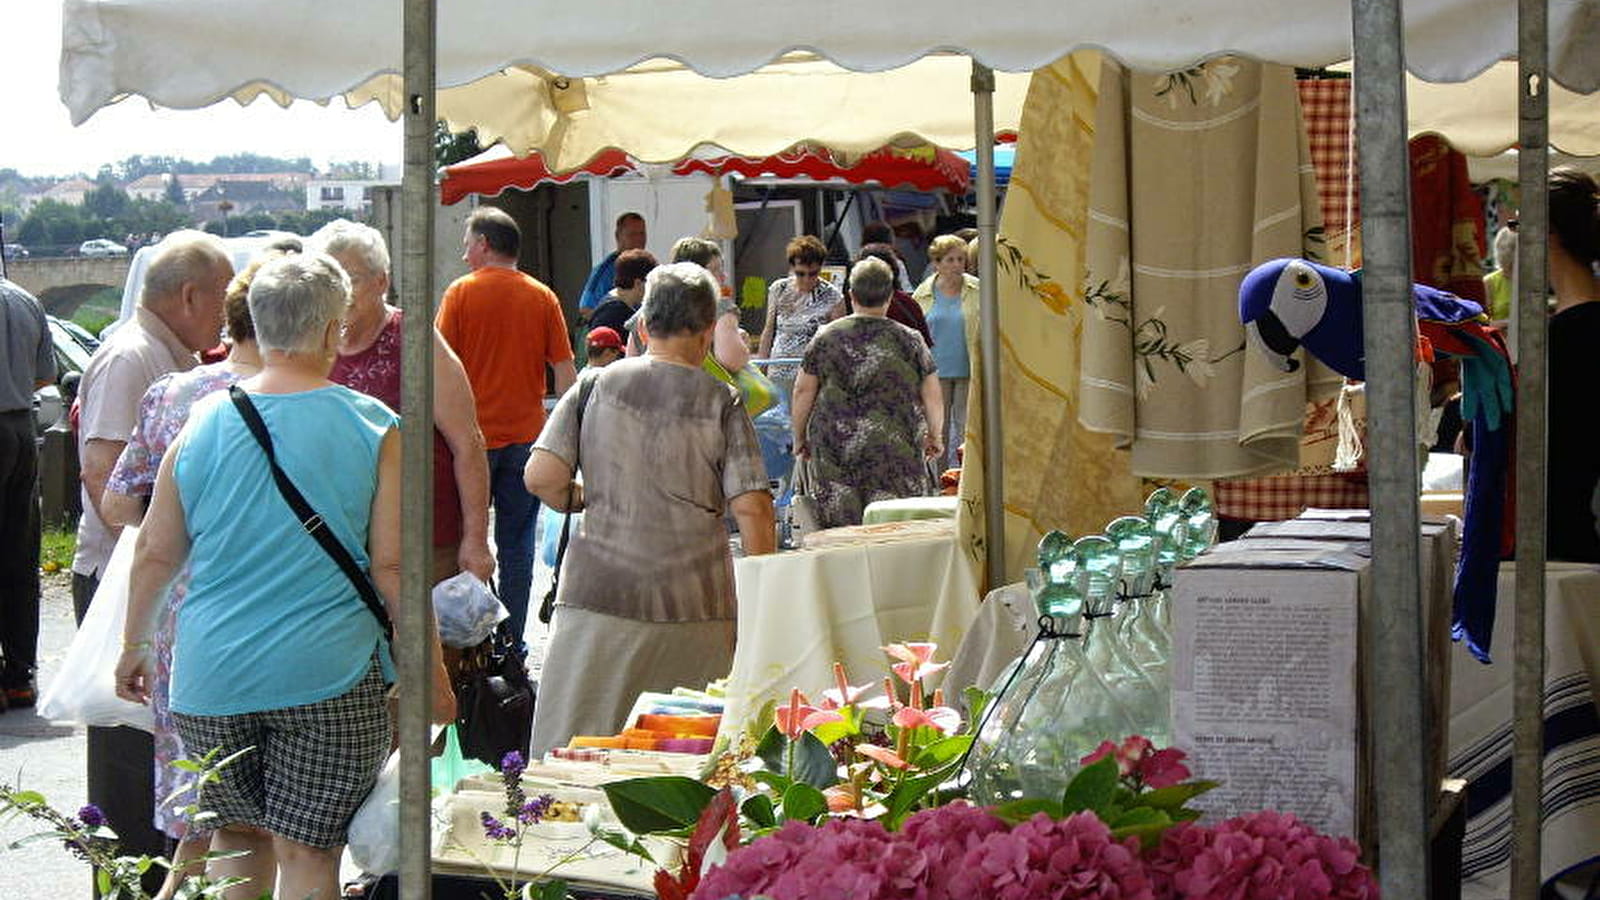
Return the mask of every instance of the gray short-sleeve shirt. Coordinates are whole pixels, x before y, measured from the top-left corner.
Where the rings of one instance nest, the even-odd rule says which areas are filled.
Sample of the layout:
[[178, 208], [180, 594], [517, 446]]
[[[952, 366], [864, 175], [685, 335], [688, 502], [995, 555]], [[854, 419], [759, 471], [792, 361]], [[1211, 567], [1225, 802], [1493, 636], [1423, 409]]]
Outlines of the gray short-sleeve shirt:
[[56, 373], [56, 361], [44, 311], [38, 300], [19, 286], [0, 276], [0, 351], [5, 352], [0, 363], [0, 412], [20, 412], [32, 409], [34, 387], [37, 382], [54, 380]]
[[767, 488], [768, 481], [755, 432], [736, 391], [697, 368], [689, 368], [646, 356], [619, 361], [599, 370], [583, 419], [580, 452], [577, 416], [579, 390], [569, 390], [556, 407], [535, 445], [571, 464], [576, 456], [584, 479], [586, 508], [581, 527], [574, 530], [565, 560], [557, 599], [560, 603], [602, 613], [646, 621], [675, 622], [733, 618], [735, 609], [731, 559], [724, 519], [730, 498]]

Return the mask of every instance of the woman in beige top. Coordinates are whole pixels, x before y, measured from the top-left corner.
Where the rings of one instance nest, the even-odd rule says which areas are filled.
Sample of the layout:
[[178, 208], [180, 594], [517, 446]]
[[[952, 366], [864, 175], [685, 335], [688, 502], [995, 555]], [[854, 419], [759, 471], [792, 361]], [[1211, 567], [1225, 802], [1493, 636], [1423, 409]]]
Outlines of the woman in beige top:
[[[736, 391], [701, 370], [716, 320], [716, 289], [706, 270], [692, 263], [674, 263], [651, 271], [641, 312], [649, 350], [596, 371], [561, 399], [539, 437], [524, 473], [526, 488], [555, 509], [586, 512], [565, 556], [531, 745], [535, 756], [578, 735], [613, 734], [625, 726], [623, 718], [641, 691], [700, 685], [726, 675], [732, 666], [735, 608], [731, 555], [723, 516], [732, 511], [748, 554], [775, 550], [774, 513], [758, 441]], [[584, 484], [574, 482], [575, 468], [583, 470]]]

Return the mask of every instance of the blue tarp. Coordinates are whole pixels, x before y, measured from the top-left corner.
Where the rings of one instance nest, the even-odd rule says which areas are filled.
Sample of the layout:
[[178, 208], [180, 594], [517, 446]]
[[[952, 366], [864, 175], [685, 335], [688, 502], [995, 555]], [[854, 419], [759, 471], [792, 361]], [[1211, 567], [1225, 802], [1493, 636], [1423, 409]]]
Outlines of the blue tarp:
[[[1004, 144], [995, 146], [994, 153], [995, 176], [997, 187], [1002, 188], [1007, 187], [1014, 162], [1015, 150], [1015, 144]], [[969, 163], [970, 175], [974, 187], [977, 183], [976, 150], [958, 151], [958, 154]]]

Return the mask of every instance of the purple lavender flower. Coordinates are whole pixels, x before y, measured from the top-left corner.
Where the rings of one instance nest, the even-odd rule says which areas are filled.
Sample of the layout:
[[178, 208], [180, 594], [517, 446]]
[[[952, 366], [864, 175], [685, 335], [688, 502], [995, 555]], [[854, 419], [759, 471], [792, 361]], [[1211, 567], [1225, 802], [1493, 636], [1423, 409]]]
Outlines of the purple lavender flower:
[[517, 819], [525, 825], [530, 825], [539, 823], [549, 811], [556, 799], [550, 794], [543, 794], [524, 803], [518, 812]]
[[480, 815], [480, 820], [487, 839], [500, 841], [516, 839], [517, 833], [515, 829], [506, 825], [496, 818], [489, 811], [482, 811]]
[[77, 812], [77, 819], [87, 828], [91, 829], [108, 825], [108, 821], [102, 810], [93, 803], [84, 806]]
[[503, 775], [508, 779], [519, 777], [526, 770], [526, 760], [520, 752], [514, 750], [505, 754], [500, 767]]

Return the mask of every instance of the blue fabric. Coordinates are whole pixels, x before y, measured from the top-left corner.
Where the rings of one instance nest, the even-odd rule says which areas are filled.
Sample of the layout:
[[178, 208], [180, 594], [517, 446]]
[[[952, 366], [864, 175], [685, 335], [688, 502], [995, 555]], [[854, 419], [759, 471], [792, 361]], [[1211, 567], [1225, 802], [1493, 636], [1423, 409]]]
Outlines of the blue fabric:
[[946, 295], [935, 288], [933, 294], [934, 300], [927, 312], [926, 319], [934, 341], [932, 349], [936, 370], [940, 378], [970, 378], [970, 363], [967, 345], [964, 317], [960, 296]]
[[597, 308], [614, 286], [616, 261], [619, 255], [619, 251], [613, 251], [594, 267], [585, 282], [578, 304], [579, 310], [592, 310]]
[[1457, 641], [1464, 640], [1470, 652], [1481, 662], [1490, 663], [1490, 645], [1495, 619], [1503, 517], [1505, 513], [1506, 478], [1512, 440], [1509, 420], [1497, 429], [1491, 429], [1480, 419], [1470, 423], [1473, 451], [1469, 460], [1462, 541], [1453, 594], [1452, 637]]
[[533, 443], [510, 444], [487, 451], [492, 502], [494, 509], [494, 525], [501, 600], [511, 614], [507, 624], [518, 640], [522, 640], [527, 620], [535, 546], [535, 526], [538, 518], [539, 502], [525, 487], [523, 474]]
[[[375, 651], [379, 653], [385, 679], [393, 681], [393, 667], [380, 625], [343, 572], [303, 528], [273, 482], [264, 454], [224, 391], [196, 403], [175, 462], [174, 473], [191, 543], [189, 593], [178, 617], [170, 703], [173, 712], [205, 716], [229, 715], [306, 705], [348, 692], [364, 675]], [[377, 484], [377, 459], [381, 441], [399, 418], [380, 401], [338, 385], [292, 394], [250, 394], [273, 440], [279, 464], [360, 565], [366, 568], [370, 511]]]

